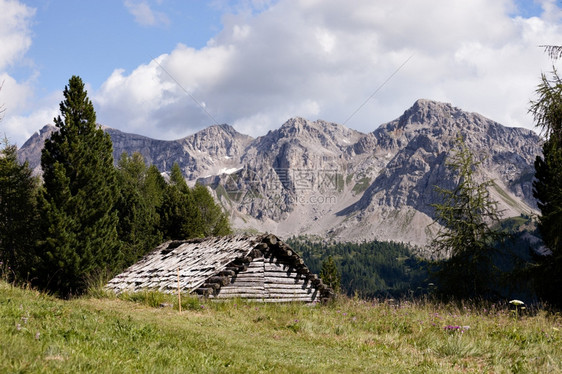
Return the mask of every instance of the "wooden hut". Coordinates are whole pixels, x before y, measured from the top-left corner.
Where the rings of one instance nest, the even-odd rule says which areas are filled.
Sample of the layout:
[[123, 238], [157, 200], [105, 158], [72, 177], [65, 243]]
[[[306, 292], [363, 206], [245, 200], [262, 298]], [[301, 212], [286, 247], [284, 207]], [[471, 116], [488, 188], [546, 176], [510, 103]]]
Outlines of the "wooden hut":
[[286, 244], [273, 235], [248, 236], [237, 235], [233, 236], [167, 242], [159, 246], [125, 271], [110, 280], [106, 287], [115, 292], [136, 292], [142, 290], [157, 290], [168, 293], [178, 292], [178, 286], [182, 293], [194, 293], [215, 299], [242, 298], [268, 302], [283, 302], [296, 301], [311, 302], [324, 301], [333, 296], [333, 291], [308, 269], [301, 257]]

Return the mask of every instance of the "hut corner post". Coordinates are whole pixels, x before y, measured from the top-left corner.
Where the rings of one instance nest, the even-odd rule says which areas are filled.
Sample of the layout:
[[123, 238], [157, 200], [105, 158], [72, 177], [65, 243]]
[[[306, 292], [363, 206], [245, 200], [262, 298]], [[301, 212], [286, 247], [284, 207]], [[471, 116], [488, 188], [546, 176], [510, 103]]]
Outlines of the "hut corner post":
[[178, 266], [177, 273], [177, 278], [178, 296], [178, 308], [180, 315], [182, 310], [181, 300], [181, 296], [180, 279], [180, 269]]

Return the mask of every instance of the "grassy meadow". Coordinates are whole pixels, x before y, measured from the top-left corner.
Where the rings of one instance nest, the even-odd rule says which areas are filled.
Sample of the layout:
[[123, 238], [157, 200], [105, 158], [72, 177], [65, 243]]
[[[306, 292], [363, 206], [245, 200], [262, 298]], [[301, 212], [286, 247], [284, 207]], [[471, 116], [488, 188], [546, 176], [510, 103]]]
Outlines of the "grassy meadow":
[[562, 373], [562, 316], [544, 311], [519, 311], [517, 317], [508, 304], [480, 306], [445, 304], [417, 301], [367, 301], [343, 297], [327, 305], [271, 304], [250, 303], [239, 300], [224, 302], [212, 302], [186, 296], [182, 301], [182, 312], [178, 312], [177, 297], [155, 293], [145, 293], [115, 297], [103, 293], [65, 301], [31, 290], [24, 290], [0, 281], [0, 373], [87, 372], [110, 373], [367, 373], [451, 373], [459, 372], [528, 373]]

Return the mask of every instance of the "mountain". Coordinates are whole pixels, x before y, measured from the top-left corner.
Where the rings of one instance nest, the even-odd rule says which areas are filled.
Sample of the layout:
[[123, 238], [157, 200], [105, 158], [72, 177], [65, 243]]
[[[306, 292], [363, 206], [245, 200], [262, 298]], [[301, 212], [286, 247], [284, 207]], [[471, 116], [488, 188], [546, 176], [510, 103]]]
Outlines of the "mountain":
[[[391, 240], [425, 245], [429, 232], [427, 226], [434, 216], [430, 203], [440, 202], [434, 186], [450, 188], [455, 181], [445, 163], [458, 132], [464, 136], [466, 144], [482, 162], [481, 180], [492, 178], [495, 182], [491, 191], [505, 217], [536, 213], [536, 202], [532, 195], [535, 156], [541, 153], [541, 140], [533, 131], [519, 128], [509, 128], [478, 114], [465, 112], [449, 104], [426, 100], [418, 100], [396, 120], [383, 124], [371, 133], [365, 134], [335, 123], [292, 118], [279, 128], [255, 139], [239, 133], [229, 125], [212, 126], [182, 139], [171, 141], [158, 140], [105, 128], [113, 139], [115, 159], [123, 152], [139, 151], [162, 171], [168, 171], [174, 162], [178, 162], [189, 183], [201, 182], [213, 190], [216, 197], [231, 214], [233, 226], [241, 230], [271, 231], [282, 237], [305, 234], [326, 238], [357, 241], [367, 239]], [[26, 142], [19, 151], [20, 158], [29, 160], [32, 167], [38, 168], [42, 143], [55, 128], [48, 125]]]
[[[184, 138], [170, 141], [158, 140], [135, 134], [125, 133], [113, 128], [102, 126], [105, 131], [110, 134], [113, 144], [113, 156], [117, 161], [124, 152], [131, 154], [136, 151], [142, 153], [147, 163], [156, 165], [162, 171], [170, 170], [174, 162], [178, 162], [186, 176], [187, 180], [195, 183], [195, 180], [203, 175], [212, 175], [240, 168], [241, 164], [241, 157], [246, 147], [254, 138], [238, 133], [234, 128], [228, 125], [214, 125]], [[40, 164], [41, 152], [44, 143], [57, 128], [52, 125], [46, 125], [26, 141], [17, 153], [21, 161], [28, 160], [33, 171], [40, 174]]]

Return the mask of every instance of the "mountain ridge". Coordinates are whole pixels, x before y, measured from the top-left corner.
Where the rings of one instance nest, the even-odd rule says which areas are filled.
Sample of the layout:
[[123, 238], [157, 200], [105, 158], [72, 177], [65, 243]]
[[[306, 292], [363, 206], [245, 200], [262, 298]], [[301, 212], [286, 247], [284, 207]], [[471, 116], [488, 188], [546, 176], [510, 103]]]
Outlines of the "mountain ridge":
[[[274, 232], [282, 237], [305, 234], [341, 240], [399, 240], [417, 245], [425, 244], [430, 233], [427, 228], [433, 217], [431, 204], [440, 201], [434, 185], [450, 189], [454, 179], [445, 161], [458, 133], [462, 134], [468, 147], [483, 163], [481, 179], [495, 179], [491, 192], [507, 216], [536, 213], [536, 202], [532, 195], [533, 161], [541, 151], [540, 137], [530, 130], [506, 127], [477, 113], [466, 112], [447, 103], [419, 99], [395, 120], [383, 124], [371, 132], [363, 133], [338, 124], [321, 120], [310, 121], [300, 117], [290, 118], [278, 128], [256, 138], [242, 134], [229, 125], [215, 125], [183, 138], [170, 141], [158, 140], [105, 127], [114, 142], [114, 155], [116, 159], [124, 152], [140, 151], [148, 163], [154, 164], [162, 171], [168, 171], [174, 162], [178, 162], [188, 181], [193, 184], [197, 181], [210, 187], [219, 201], [230, 213], [234, 228]], [[46, 126], [28, 140], [19, 151], [20, 158], [28, 160], [36, 172], [41, 144], [55, 128]]]

